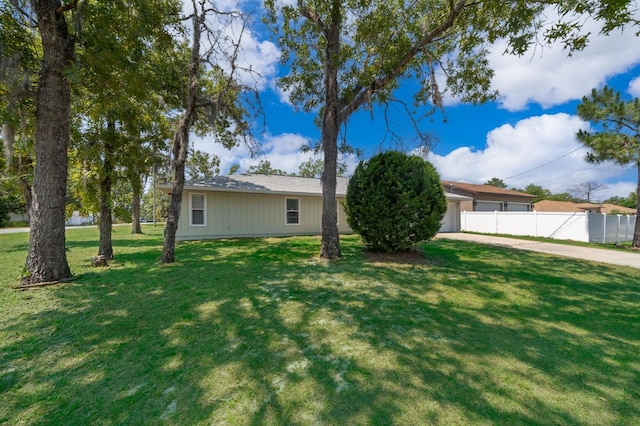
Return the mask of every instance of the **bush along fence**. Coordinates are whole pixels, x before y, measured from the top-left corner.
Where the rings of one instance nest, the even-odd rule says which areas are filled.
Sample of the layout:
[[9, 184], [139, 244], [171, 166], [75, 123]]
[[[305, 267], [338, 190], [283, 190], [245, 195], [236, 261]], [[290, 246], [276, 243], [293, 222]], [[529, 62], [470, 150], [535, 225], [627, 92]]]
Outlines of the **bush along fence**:
[[600, 243], [609, 243], [631, 241], [633, 238], [636, 216], [610, 215], [587, 212], [504, 212], [500, 211], [488, 212], [472, 212], [462, 211], [461, 216], [461, 231], [472, 232], [541, 237]]

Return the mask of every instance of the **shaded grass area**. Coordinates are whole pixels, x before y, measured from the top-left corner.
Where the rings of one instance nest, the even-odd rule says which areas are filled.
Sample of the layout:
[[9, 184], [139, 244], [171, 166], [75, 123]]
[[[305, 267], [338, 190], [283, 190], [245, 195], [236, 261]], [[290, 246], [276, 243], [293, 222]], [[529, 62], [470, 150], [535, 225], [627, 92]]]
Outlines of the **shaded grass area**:
[[114, 234], [115, 258], [110, 268], [90, 268], [90, 259], [97, 251], [97, 230], [72, 230], [67, 233], [69, 263], [78, 279], [60, 286], [22, 292], [14, 291], [25, 258], [27, 235], [0, 235], [0, 423], [15, 424], [458, 424], [635, 424], [640, 415], [640, 277], [638, 270], [442, 239], [423, 245], [426, 262], [416, 264], [366, 260], [357, 236], [342, 237], [343, 259], [332, 263], [317, 259], [318, 237], [190, 242], [178, 245], [176, 265], [160, 266], [161, 228], [146, 227], [143, 236], [131, 236], [124, 229]]

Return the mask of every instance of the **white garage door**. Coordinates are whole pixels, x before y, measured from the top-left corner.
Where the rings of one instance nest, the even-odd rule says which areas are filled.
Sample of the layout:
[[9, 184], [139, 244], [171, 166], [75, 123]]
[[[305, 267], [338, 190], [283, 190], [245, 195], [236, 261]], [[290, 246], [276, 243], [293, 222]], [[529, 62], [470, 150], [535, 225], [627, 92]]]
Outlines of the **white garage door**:
[[457, 221], [456, 220], [456, 215], [458, 210], [457, 203], [453, 202], [448, 202], [447, 210], [442, 220], [441, 226], [439, 232], [457, 232], [456, 225]]
[[529, 204], [521, 203], [511, 203], [511, 201], [508, 205], [508, 211], [529, 211]]
[[478, 201], [476, 205], [475, 211], [502, 211], [502, 204], [501, 202], [479, 201]]

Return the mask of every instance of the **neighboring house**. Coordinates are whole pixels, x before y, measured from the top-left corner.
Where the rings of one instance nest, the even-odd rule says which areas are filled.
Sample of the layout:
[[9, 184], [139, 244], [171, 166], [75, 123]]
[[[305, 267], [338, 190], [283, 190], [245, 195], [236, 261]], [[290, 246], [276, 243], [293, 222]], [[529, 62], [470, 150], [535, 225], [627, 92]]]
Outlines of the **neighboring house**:
[[73, 211], [72, 216], [66, 220], [66, 225], [75, 226], [90, 224], [94, 224], [94, 217], [92, 213], [87, 216], [82, 216], [79, 211]]
[[[287, 176], [239, 174], [185, 182], [182, 205], [176, 236], [176, 240], [186, 240], [243, 237], [287, 236], [294, 235], [321, 235], [322, 188], [320, 179]], [[467, 197], [459, 194], [447, 194], [449, 207], [443, 221], [442, 231], [456, 231], [460, 229], [460, 203], [472, 201]], [[338, 229], [340, 233], [351, 233], [343, 206], [349, 179], [339, 177], [337, 181], [336, 196], [338, 215]], [[167, 194], [172, 190], [172, 184], [158, 184], [157, 188]]]
[[636, 209], [627, 207], [620, 206], [612, 204], [604, 203], [606, 204], [602, 204], [602, 213], [611, 214], [621, 214], [628, 215], [626, 214], [634, 215], [637, 213]]
[[534, 210], [544, 212], [581, 212], [602, 213], [602, 206], [600, 205], [589, 203], [577, 203], [565, 201], [541, 200], [541, 201], [534, 203]]
[[518, 191], [495, 187], [495, 186], [464, 183], [448, 181], [442, 181], [443, 185], [448, 197], [451, 194], [457, 194], [471, 198], [469, 200], [461, 203], [461, 211], [532, 211], [532, 205], [533, 195], [524, 193]]
[[29, 218], [28, 213], [24, 212], [25, 213], [10, 213], [10, 217], [9, 222], [29, 222]]
[[576, 203], [564, 201], [542, 200], [534, 204], [534, 210], [542, 212], [585, 212], [611, 214], [613, 212], [619, 214], [635, 214], [637, 210], [629, 208], [610, 204]]

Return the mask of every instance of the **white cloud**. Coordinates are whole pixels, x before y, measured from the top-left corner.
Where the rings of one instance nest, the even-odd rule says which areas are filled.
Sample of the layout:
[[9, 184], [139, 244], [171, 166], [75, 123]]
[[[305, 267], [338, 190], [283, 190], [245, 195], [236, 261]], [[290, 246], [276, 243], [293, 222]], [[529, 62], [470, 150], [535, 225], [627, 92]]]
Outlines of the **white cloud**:
[[640, 97], [640, 77], [637, 77], [629, 83], [628, 92], [634, 97]]
[[602, 201], [614, 196], [627, 197], [632, 193], [636, 191], [636, 184], [633, 182], [624, 181], [621, 181], [610, 184], [607, 184], [607, 188], [599, 191], [593, 195], [596, 201]]
[[[592, 88], [601, 87], [609, 77], [625, 72], [634, 65], [640, 63], [640, 51], [637, 47], [637, 38], [634, 31], [614, 31], [608, 36], [592, 36], [589, 45], [582, 51], [576, 52], [570, 57], [558, 42], [550, 46], [539, 47], [521, 57], [503, 54], [507, 44], [503, 40], [495, 44], [490, 55], [490, 63], [495, 72], [493, 87], [501, 93], [499, 101], [503, 108], [512, 111], [525, 109], [529, 103], [537, 103], [546, 108], [564, 103], [571, 100], [580, 99], [591, 92]], [[584, 28], [594, 34], [599, 33], [599, 24], [589, 21]]]
[[245, 30], [241, 43], [242, 51], [241, 57], [238, 65], [250, 71], [241, 73], [241, 78], [244, 83], [249, 85], [255, 82], [256, 86], [259, 91], [263, 90], [275, 76], [277, 72], [277, 66], [279, 62], [281, 53], [277, 46], [273, 43], [269, 41], [261, 41], [255, 38], [252, 32]]
[[[240, 164], [240, 172], [245, 172], [253, 165], [257, 165], [261, 161], [265, 160], [270, 162], [272, 168], [279, 169], [289, 173], [299, 173], [299, 165], [313, 158], [322, 158], [311, 152], [300, 152], [300, 148], [304, 145], [308, 145], [312, 142], [310, 138], [297, 134], [286, 133], [277, 135], [266, 135], [260, 144], [260, 153], [253, 158], [249, 149], [241, 144], [230, 150], [226, 149], [220, 144], [207, 139], [192, 137], [193, 148], [218, 156], [220, 160], [220, 174], [227, 174], [232, 165]], [[353, 155], [346, 157], [347, 167], [347, 175], [352, 174], [358, 162], [357, 158]]]
[[[262, 91], [276, 75], [281, 53], [278, 47], [273, 42], [259, 39], [244, 20], [244, 16], [237, 16], [233, 14], [218, 14], [209, 12], [207, 16], [207, 27], [211, 33], [203, 32], [201, 40], [201, 54], [209, 53], [211, 63], [215, 63], [230, 72], [230, 63], [229, 56], [233, 54], [236, 45], [240, 42], [240, 46], [236, 60], [236, 72], [240, 81], [244, 84]], [[223, 12], [241, 11], [245, 5], [239, 0], [225, 0], [215, 4], [216, 9]], [[183, 16], [190, 16], [193, 12], [193, 6], [191, 2], [183, 1]], [[185, 25], [189, 31], [193, 31], [192, 22], [188, 21]], [[187, 38], [187, 42], [191, 43], [191, 34]], [[210, 51], [212, 45], [216, 47]]]
[[290, 100], [290, 91], [286, 91], [277, 85], [277, 79], [275, 79], [271, 81], [270, 86], [271, 88], [277, 96], [280, 102], [284, 104], [288, 105], [293, 108], [293, 105]]
[[507, 124], [488, 132], [485, 149], [475, 150], [470, 147], [460, 147], [446, 155], [429, 154], [428, 158], [438, 170], [443, 179], [481, 184], [495, 177], [502, 178], [509, 187], [522, 188], [531, 183], [543, 186], [554, 193], [565, 192], [568, 187], [588, 181], [607, 182], [623, 175], [627, 170], [611, 163], [596, 165], [587, 163], [584, 159], [587, 150], [576, 140], [575, 135], [578, 129], [588, 129], [589, 125], [575, 116], [560, 114], [531, 117], [520, 121], [513, 126]]

